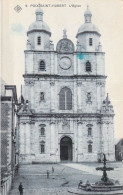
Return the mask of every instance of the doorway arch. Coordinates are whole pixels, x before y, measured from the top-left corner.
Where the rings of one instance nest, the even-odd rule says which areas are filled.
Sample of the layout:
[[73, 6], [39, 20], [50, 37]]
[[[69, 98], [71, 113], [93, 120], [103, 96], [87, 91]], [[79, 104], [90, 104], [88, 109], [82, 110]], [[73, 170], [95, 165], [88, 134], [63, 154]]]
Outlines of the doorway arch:
[[72, 141], [70, 137], [66, 136], [65, 136], [61, 139], [60, 144], [60, 160], [63, 161], [72, 161]]

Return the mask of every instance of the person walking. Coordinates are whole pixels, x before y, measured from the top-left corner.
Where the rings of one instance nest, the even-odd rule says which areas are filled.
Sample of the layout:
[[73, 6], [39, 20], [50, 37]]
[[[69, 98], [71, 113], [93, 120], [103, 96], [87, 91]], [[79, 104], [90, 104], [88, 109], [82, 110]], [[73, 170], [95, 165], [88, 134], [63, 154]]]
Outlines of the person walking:
[[20, 193], [20, 195], [23, 195], [23, 189], [24, 189], [21, 182], [20, 183], [20, 184], [18, 188], [18, 189]]
[[54, 167], [52, 167], [52, 173], [54, 173]]
[[49, 171], [47, 169], [47, 179], [49, 179]]

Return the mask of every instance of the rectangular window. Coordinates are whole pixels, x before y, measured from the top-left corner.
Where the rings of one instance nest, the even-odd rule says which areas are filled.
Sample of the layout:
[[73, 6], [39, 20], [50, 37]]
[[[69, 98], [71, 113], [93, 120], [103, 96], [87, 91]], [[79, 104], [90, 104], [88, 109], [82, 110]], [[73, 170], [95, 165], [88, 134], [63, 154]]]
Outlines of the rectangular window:
[[41, 144], [41, 153], [44, 153], [45, 151], [45, 149], [44, 144]]
[[40, 95], [40, 99], [41, 101], [44, 100], [44, 92], [41, 92]]
[[88, 128], [88, 136], [91, 136], [92, 134], [92, 129], [90, 128]]
[[90, 143], [88, 146], [88, 152], [91, 153], [92, 153], [92, 145]]
[[41, 45], [41, 37], [37, 37], [37, 44], [40, 45]]
[[93, 44], [93, 39], [91, 38], [89, 38], [89, 45], [92, 46]]

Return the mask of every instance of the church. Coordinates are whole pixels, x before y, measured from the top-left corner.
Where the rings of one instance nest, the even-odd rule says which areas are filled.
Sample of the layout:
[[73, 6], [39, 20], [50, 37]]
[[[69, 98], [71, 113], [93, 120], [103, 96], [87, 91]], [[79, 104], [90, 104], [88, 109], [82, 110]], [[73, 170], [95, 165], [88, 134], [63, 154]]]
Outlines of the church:
[[55, 49], [52, 41], [50, 40], [51, 34], [50, 27], [43, 21], [43, 12], [41, 8], [38, 8], [35, 13], [36, 15], [36, 20], [29, 27], [27, 33], [28, 38], [27, 43], [27, 47], [25, 51], [25, 63], [24, 84], [22, 88], [21, 104], [18, 110], [18, 128], [19, 150], [19, 163], [38, 163], [49, 162], [53, 163], [70, 161], [73, 162], [97, 162], [103, 159], [103, 153], [105, 153], [107, 160], [112, 161], [115, 159], [114, 138], [114, 111], [105, 88], [106, 84], [105, 65], [105, 54], [102, 50], [100, 39], [101, 34], [96, 26], [92, 22], [92, 14], [88, 6], [84, 14], [85, 23], [79, 27], [76, 35], [77, 43], [76, 48], [71, 40], [67, 38], [66, 30], [63, 31], [63, 37], [58, 42]]

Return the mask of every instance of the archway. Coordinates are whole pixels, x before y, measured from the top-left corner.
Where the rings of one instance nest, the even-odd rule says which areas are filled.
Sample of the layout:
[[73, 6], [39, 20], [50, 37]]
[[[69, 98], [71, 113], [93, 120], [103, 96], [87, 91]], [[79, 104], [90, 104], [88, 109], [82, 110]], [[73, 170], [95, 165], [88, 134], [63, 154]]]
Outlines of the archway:
[[72, 161], [72, 142], [71, 138], [70, 138], [66, 136], [62, 138], [60, 142], [60, 160], [63, 161]]

